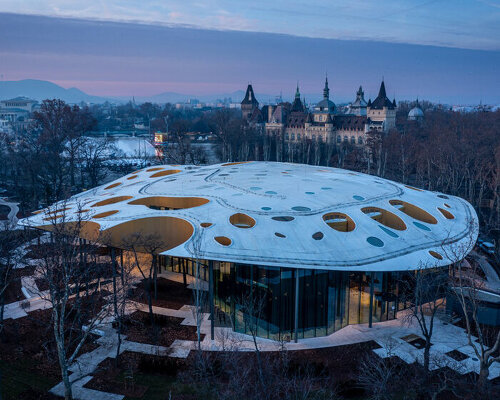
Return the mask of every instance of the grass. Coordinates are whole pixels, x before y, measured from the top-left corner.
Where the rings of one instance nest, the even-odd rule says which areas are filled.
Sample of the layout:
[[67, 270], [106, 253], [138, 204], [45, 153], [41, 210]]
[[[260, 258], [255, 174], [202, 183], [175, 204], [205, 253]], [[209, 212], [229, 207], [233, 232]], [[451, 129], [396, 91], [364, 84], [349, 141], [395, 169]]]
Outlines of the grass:
[[24, 360], [20, 360], [13, 362], [7, 362], [0, 359], [0, 371], [1, 375], [0, 380], [1, 400], [18, 400], [24, 398], [23, 393], [29, 389], [37, 393], [43, 394], [47, 393], [49, 389], [56, 385], [59, 382], [44, 375], [30, 371], [29, 361]]

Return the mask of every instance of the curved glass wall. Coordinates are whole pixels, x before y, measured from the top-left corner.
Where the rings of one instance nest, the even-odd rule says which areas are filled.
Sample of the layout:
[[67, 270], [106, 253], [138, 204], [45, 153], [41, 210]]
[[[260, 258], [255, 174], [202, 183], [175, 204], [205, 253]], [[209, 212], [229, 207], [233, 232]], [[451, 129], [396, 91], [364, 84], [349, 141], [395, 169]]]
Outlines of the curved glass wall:
[[[214, 305], [218, 316], [224, 315], [224, 321], [236, 331], [272, 339], [289, 340], [314, 337], [328, 335], [350, 324], [378, 322], [396, 318], [397, 311], [406, 308], [407, 304], [398, 297], [398, 283], [404, 276], [415, 272], [350, 272], [273, 267], [213, 261], [214, 278], [213, 283]], [[165, 269], [193, 275], [193, 260], [165, 257], [159, 263]], [[202, 279], [208, 280], [208, 261], [201, 261], [200, 275]]]

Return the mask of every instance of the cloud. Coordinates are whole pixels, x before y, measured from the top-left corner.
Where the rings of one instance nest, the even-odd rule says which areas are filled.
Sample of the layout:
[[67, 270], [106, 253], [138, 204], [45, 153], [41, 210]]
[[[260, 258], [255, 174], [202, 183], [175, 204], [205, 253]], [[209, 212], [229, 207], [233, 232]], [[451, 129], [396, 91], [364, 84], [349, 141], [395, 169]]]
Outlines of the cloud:
[[499, 1], [489, 0], [464, 1], [458, 6], [454, 1], [436, 0], [405, 0], [376, 2], [369, 0], [350, 2], [343, 0], [331, 0], [327, 2], [319, 0], [300, 1], [296, 0], [253, 0], [249, 2], [230, 0], [188, 0], [176, 1], [154, 0], [87, 0], [83, 3], [72, 0], [1, 0], [0, 12], [4, 12], [115, 21], [136, 22], [160, 25], [178, 24], [216, 30], [236, 30], [288, 34], [307, 37], [334, 38], [350, 38], [419, 44], [432, 44], [463, 48], [500, 50]]

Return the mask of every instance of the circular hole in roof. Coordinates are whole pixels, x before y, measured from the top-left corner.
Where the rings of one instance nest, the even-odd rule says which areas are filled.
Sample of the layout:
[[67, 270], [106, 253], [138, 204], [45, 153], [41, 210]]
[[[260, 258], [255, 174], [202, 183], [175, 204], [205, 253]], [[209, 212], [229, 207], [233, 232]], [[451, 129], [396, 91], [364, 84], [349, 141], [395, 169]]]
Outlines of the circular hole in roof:
[[385, 227], [381, 225], [379, 225], [379, 228], [383, 230], [385, 233], [394, 238], [398, 238], [399, 237], [396, 233]]
[[208, 184], [210, 185], [205, 185], [197, 187], [197, 189], [205, 189], [210, 188], [214, 186], [213, 184]]
[[159, 217], [149, 217], [129, 220], [114, 226], [104, 231], [103, 236], [105, 244], [120, 248], [127, 248], [132, 242], [136, 250], [140, 252], [151, 253], [154, 243], [154, 253], [157, 254], [175, 247], [187, 241], [192, 235], [194, 230], [192, 224], [183, 219], [167, 216], [161, 216]]
[[222, 164], [222, 166], [230, 166], [234, 165], [243, 164], [249, 163], [252, 161], [247, 161], [245, 162], [234, 162]]
[[431, 231], [431, 229], [425, 225], [422, 224], [422, 223], [415, 221], [413, 221], [413, 224], [417, 227], [423, 230], [427, 231]]
[[314, 193], [315, 192], [307, 191], [308, 192], [304, 192], [309, 195], [313, 195]]
[[91, 207], [98, 207], [113, 204], [127, 200], [131, 199], [134, 197], [132, 196], [117, 196], [119, 197], [115, 197], [109, 198], [105, 200], [100, 201], [92, 205]]
[[237, 227], [246, 229], [255, 226], [255, 220], [251, 217], [245, 214], [241, 213], [237, 213], [230, 216], [229, 220], [232, 225]]
[[271, 210], [273, 208], [269, 207], [261, 207], [262, 210], [267, 211]]
[[396, 215], [384, 209], [376, 207], [365, 207], [361, 209], [362, 212], [381, 224], [390, 228], [397, 230], [405, 230], [406, 226], [403, 220]]
[[329, 187], [321, 187], [322, 190], [330, 190], [333, 188]]
[[379, 181], [373, 181], [378, 184], [383, 184], [383, 182]]
[[219, 174], [219, 176], [229, 176], [229, 174]]
[[[72, 236], [77, 235], [82, 238], [88, 239], [94, 241], [99, 237], [99, 232], [100, 226], [98, 223], [91, 221], [81, 221], [77, 222], [64, 222], [56, 223], [57, 228], [59, 233], [66, 233]], [[54, 231], [55, 227], [54, 225], [45, 225], [41, 226], [36, 227], [47, 231]]]
[[94, 215], [92, 218], [96, 219], [103, 218], [113, 215], [119, 212], [118, 210], [111, 210], [109, 211], [108, 211]]
[[352, 197], [356, 200], [361, 201], [365, 200], [365, 198], [361, 196], [357, 195], [355, 195]]
[[204, 198], [196, 197], [172, 197], [154, 196], [133, 200], [127, 204], [134, 205], [143, 205], [151, 209], [160, 210], [170, 210], [187, 209], [201, 206], [209, 202], [209, 200]]
[[290, 216], [276, 216], [271, 218], [274, 219], [272, 220], [283, 222], [289, 222], [294, 220], [294, 217]]
[[255, 176], [267, 176], [267, 174], [263, 173], [259, 174], [255, 174]]
[[293, 208], [292, 206], [292, 210], [297, 211], [303, 211], [303, 212], [307, 211], [311, 211], [311, 209], [307, 207], [303, 206], [294, 206]]
[[264, 193], [271, 195], [275, 195], [278, 193], [274, 191], [267, 191]]
[[105, 186], [105, 190], [111, 189], [118, 186], [122, 184], [121, 182], [117, 182], [117, 183], [112, 184], [106, 187]]
[[317, 232], [313, 234], [312, 237], [315, 240], [321, 240], [324, 236], [325, 235], [321, 232]]
[[129, 177], [128, 176], [127, 180], [131, 180], [136, 178], [139, 176], [137, 175], [133, 175]]
[[243, 194], [241, 193], [236, 193], [231, 196], [243, 196]]
[[449, 197], [445, 195], [439, 194], [441, 195], [436, 196], [443, 199], [449, 199]]
[[230, 238], [223, 236], [216, 236], [218, 237], [214, 237], [214, 240], [218, 242], [220, 244], [224, 246], [228, 246], [231, 245], [232, 242]]
[[249, 190], [258, 191], [256, 190], [260, 190], [263, 188], [260, 187], [254, 186], [249, 188], [251, 189]]
[[323, 219], [327, 224], [330, 227], [340, 232], [350, 232], [355, 229], [355, 224], [351, 218], [347, 215], [343, 213], [334, 212], [328, 213], [323, 215]]
[[181, 170], [165, 170], [157, 172], [150, 176], [152, 178], [156, 178], [170, 175], [181, 172]]
[[278, 232], [275, 232], [275, 236], [276, 236], [280, 238], [286, 238], [286, 237], [285, 235]]
[[437, 219], [426, 211], [417, 206], [407, 202], [400, 200], [390, 200], [389, 203], [395, 207], [400, 211], [413, 218], [417, 220], [431, 224], [437, 224]]
[[413, 190], [422, 192], [423, 190], [418, 188], [412, 187], [414, 186], [405, 185], [405, 187]]
[[376, 237], [372, 236], [371, 236], [367, 238], [366, 241], [373, 246], [378, 247], [382, 247], [384, 246], [384, 242], [380, 239]]
[[153, 167], [155, 168], [150, 168], [145, 171], [147, 172], [151, 172], [158, 171], [164, 169], [163, 167]]
[[442, 260], [443, 258], [443, 256], [437, 252], [430, 250], [429, 253], [430, 255], [439, 260]]
[[204, 223], [200, 223], [200, 226], [204, 228], [208, 228], [208, 227], [212, 226], [212, 223], [206, 222], [202, 222]]
[[444, 209], [438, 207], [438, 209], [442, 214], [445, 218], [449, 219], [453, 219], [455, 218], [453, 214], [450, 212]]
[[449, 204], [445, 203], [444, 202], [444, 206], [448, 208], [452, 208], [451, 207]]

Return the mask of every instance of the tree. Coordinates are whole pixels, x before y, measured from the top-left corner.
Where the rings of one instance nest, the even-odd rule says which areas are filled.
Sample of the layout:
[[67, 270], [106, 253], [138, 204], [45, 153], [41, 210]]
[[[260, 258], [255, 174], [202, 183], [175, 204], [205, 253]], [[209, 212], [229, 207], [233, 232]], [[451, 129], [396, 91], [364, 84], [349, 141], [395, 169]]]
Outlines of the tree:
[[[38, 248], [39, 265], [36, 270], [49, 287], [45, 299], [51, 305], [51, 316], [52, 326], [66, 399], [72, 399], [72, 381], [69, 375], [69, 368], [74, 362], [82, 347], [88, 340], [92, 331], [109, 313], [109, 309], [106, 305], [100, 293], [100, 280], [109, 275], [109, 270], [99, 263], [97, 255], [93, 250], [97, 248], [98, 231], [92, 224], [81, 217], [76, 221], [67, 221], [65, 214], [62, 210], [66, 208], [64, 203], [49, 209], [47, 213], [52, 222], [48, 228], [51, 232], [51, 241], [49, 245]], [[86, 236], [89, 243], [85, 248], [85, 257], [82, 257], [82, 246], [77, 245], [80, 235]]]
[[15, 229], [16, 224], [9, 220], [4, 221], [0, 221], [0, 334], [2, 333], [5, 302], [5, 293], [8, 288], [14, 281], [14, 269], [22, 265], [22, 252], [19, 251], [19, 246], [24, 242], [25, 238], [23, 232]]
[[406, 275], [407, 279], [400, 282], [400, 286], [404, 294], [405, 300], [411, 302], [405, 320], [409, 325], [416, 321], [425, 340], [423, 365], [425, 371], [429, 371], [431, 341], [434, 330], [434, 320], [439, 310], [442, 309], [445, 303], [445, 298], [448, 282], [448, 270], [441, 268], [430, 268], [427, 266], [422, 266], [413, 273]]
[[88, 179], [89, 187], [94, 187], [99, 185], [101, 181], [105, 178], [108, 171], [106, 170], [104, 162], [112, 148], [110, 140], [105, 138], [94, 139], [88, 138], [88, 140], [84, 141], [79, 148], [79, 152], [81, 163], [81, 175], [82, 187], [85, 187], [85, 179]]
[[[487, 297], [487, 293], [483, 290], [484, 286], [481, 276], [480, 265], [476, 262], [463, 262], [457, 261], [452, 264], [451, 285], [452, 292], [460, 308], [463, 317], [465, 321], [465, 329], [469, 346], [472, 348], [479, 361], [480, 367], [479, 380], [478, 382], [480, 390], [485, 391], [488, 389], [487, 381], [489, 374], [489, 369], [494, 362], [500, 362], [500, 355], [497, 354], [500, 347], [500, 330], [494, 331], [492, 335], [488, 335], [488, 328], [480, 322], [479, 311]], [[456, 250], [452, 251], [455, 256]], [[477, 340], [473, 337], [477, 335]]]
[[[157, 289], [157, 277], [158, 261], [157, 263], [158, 254], [164, 245], [159, 235], [153, 234], [145, 234], [141, 232], [137, 232], [123, 238], [120, 247], [131, 252], [135, 261], [135, 265], [143, 278], [144, 284], [146, 290], [147, 296], [149, 313], [153, 336], [155, 343], [158, 338], [158, 334], [155, 322], [152, 302], [153, 298], [152, 287], [154, 287], [154, 296], [156, 299]], [[148, 259], [139, 255], [140, 253], [148, 254]]]

